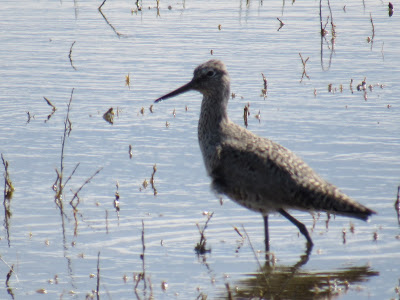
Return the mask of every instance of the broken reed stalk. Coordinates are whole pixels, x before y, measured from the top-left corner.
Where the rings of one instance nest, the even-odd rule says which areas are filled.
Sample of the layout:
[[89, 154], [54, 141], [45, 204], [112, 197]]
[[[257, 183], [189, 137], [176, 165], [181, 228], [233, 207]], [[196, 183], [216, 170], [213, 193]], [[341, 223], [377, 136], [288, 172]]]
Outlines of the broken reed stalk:
[[[243, 233], [244, 231], [245, 235], [246, 236], [249, 243], [251, 249], [253, 253], [258, 265], [261, 271], [262, 267], [261, 264], [259, 260], [255, 250], [253, 246], [249, 236], [246, 230], [242, 224]], [[268, 263], [270, 261], [269, 256], [271, 254], [267, 253], [266, 254], [266, 258]]]
[[331, 33], [333, 40], [336, 36], [335, 27], [333, 19], [333, 15], [332, 10], [330, 4], [330, 0], [327, 0], [328, 4], [328, 7], [330, 12], [331, 28]]
[[105, 221], [106, 225], [106, 234], [109, 234], [108, 219], [108, 210], [105, 210], [105, 214], [106, 212], [105, 216], [105, 220], [106, 222]]
[[48, 115], [46, 120], [44, 121], [46, 122], [50, 120], [50, 119], [56, 111], [57, 109], [51, 102], [48, 98], [44, 97], [43, 97], [47, 104], [52, 107], [52, 112]]
[[112, 24], [108, 21], [107, 17], [103, 14], [102, 9], [103, 5], [105, 4], [106, 0], [104, 0], [100, 6], [98, 7], [98, 11], [99, 11], [103, 18], [106, 22], [112, 29], [118, 37], [122, 36], [123, 35], [119, 33]]
[[4, 174], [5, 185], [4, 186], [4, 201], [9, 200], [12, 198], [12, 195], [15, 190], [15, 189], [10, 178], [8, 170], [9, 164], [9, 163], [6, 159], [5, 161], [3, 154], [1, 154], [1, 157], [5, 171]]
[[11, 276], [14, 272], [14, 265], [12, 265], [9, 271], [6, 276], [6, 280], [5, 285], [6, 285], [8, 294], [12, 297], [13, 300], [15, 297], [12, 289], [9, 283], [10, 278]]
[[323, 28], [322, 15], [322, 0], [320, 0], [320, 4], [319, 6], [320, 10], [319, 15], [320, 13], [320, 28], [321, 36], [324, 36], [326, 34], [326, 30]]
[[[53, 185], [53, 189], [56, 193], [55, 197], [55, 201], [56, 205], [60, 208], [61, 213], [64, 214], [63, 209], [62, 195], [65, 184], [63, 184], [64, 162], [64, 157], [65, 143], [68, 135], [68, 138], [72, 129], [72, 124], [69, 118], [69, 115], [71, 107], [72, 97], [73, 99], [74, 87], [71, 92], [70, 99], [67, 106], [67, 114], [64, 123], [64, 131], [62, 139], [62, 143], [60, 161], [60, 171], [56, 170], [57, 176], [56, 180]], [[77, 167], [78, 166], [76, 166], [73, 172], [74, 173]]]
[[[73, 202], [74, 200], [78, 198], [78, 194], [82, 189], [82, 188], [90, 182], [103, 168], [104, 167], [101, 167], [81, 185], [78, 189], [74, 194], [73, 198], [71, 199], [70, 204], [75, 210], [79, 203], [79, 199], [75, 205]], [[78, 163], [77, 167], [79, 165]]]
[[211, 251], [210, 249], [206, 249], [206, 245], [205, 230], [207, 229], [209, 221], [210, 221], [213, 216], [214, 212], [210, 214], [209, 214], [205, 223], [204, 228], [203, 226], [202, 230], [197, 222], [196, 225], [199, 231], [200, 235], [200, 240], [198, 244], [196, 245], [195, 250], [198, 255], [202, 255], [208, 252], [212, 252]]
[[[78, 210], [77, 208], [80, 202], [80, 198], [79, 198], [78, 194], [86, 184], [87, 184], [104, 168], [100, 168], [80, 186], [78, 190], [75, 192], [73, 197], [72, 198], [69, 203], [73, 209], [74, 219], [75, 221], [74, 236], [77, 236], [78, 224], [77, 214]], [[75, 171], [79, 165], [79, 163], [78, 163], [70, 176], [67, 180], [64, 186], [66, 185], [69, 180], [75, 172]], [[77, 198], [76, 202], [73, 201]]]
[[60, 161], [60, 172], [56, 171], [58, 176], [57, 177], [56, 183], [58, 183], [57, 191], [57, 198], [60, 198], [63, 188], [63, 183], [64, 159], [64, 153], [67, 136], [69, 137], [70, 133], [72, 129], [72, 124], [69, 118], [69, 114], [70, 112], [72, 99], [73, 97], [74, 89], [72, 89], [70, 99], [67, 106], [67, 114], [64, 123], [64, 130], [62, 139], [62, 143]]
[[232, 292], [231, 292], [230, 288], [229, 283], [225, 283], [225, 286], [227, 290], [228, 295], [227, 296], [228, 300], [233, 300]]
[[375, 34], [375, 29], [373, 20], [372, 15], [372, 13], [370, 13], [370, 19], [372, 27], [372, 40], [374, 38]]
[[6, 233], [8, 245], [10, 248], [10, 238], [9, 225], [9, 221], [12, 215], [11, 208], [11, 199], [15, 190], [15, 189], [11, 181], [8, 170], [9, 165], [9, 161], [5, 160], [3, 154], [1, 154], [1, 158], [5, 169], [4, 176], [4, 198], [3, 203], [4, 211], [5, 215], [3, 224], [5, 229], [6, 229]]
[[[19, 279], [14, 269], [14, 265], [10, 266], [0, 255], [0, 259], [9, 269], [9, 270], [8, 274], [10, 274], [10, 277], [13, 272], [15, 276], [18, 282], [19, 282]], [[8, 282], [9, 278], [9, 277], [7, 274], [7, 281], [5, 282]]]
[[306, 57], [308, 58], [304, 60], [300, 52], [299, 55], [301, 59], [303, 66], [303, 70], [302, 77], [300, 83], [303, 81], [304, 76], [308, 78], [310, 81], [310, 77], [307, 75], [306, 68], [306, 64], [309, 59], [309, 57]]
[[135, 292], [137, 296], [137, 288], [141, 280], [144, 284], [144, 290], [148, 289], [147, 288], [145, 272], [145, 248], [146, 250], [145, 244], [144, 233], [145, 235], [144, 226], [144, 221], [142, 218], [142, 232], [141, 236], [142, 246], [142, 255], [141, 253], [140, 258], [142, 261], [142, 272], [138, 274], [138, 276], [135, 287]]
[[370, 20], [372, 27], [372, 35], [370, 43], [371, 43], [371, 49], [372, 51], [373, 41], [374, 43], [375, 32], [374, 21], [373, 23], [372, 13], [370, 13]]
[[80, 164], [81, 163], [77, 163], [75, 167], [68, 178], [67, 179], [64, 184], [65, 187], [69, 181], [72, 177], [76, 171]]
[[43, 97], [45, 101], [46, 101], [49, 106], [51, 106], [53, 111], [56, 111], [57, 109], [51, 102], [48, 98], [44, 97]]
[[279, 30], [286, 24], [279, 18], [276, 19], [280, 22], [280, 26], [277, 31], [281, 31]]
[[98, 8], [99, 11], [101, 11], [102, 6], [105, 4], [106, 0], [104, 0], [100, 6]]
[[400, 224], [400, 186], [399, 184], [397, 194], [397, 198], [394, 206], [397, 214], [399, 226]]
[[247, 129], [248, 126], [248, 117], [250, 114], [249, 108], [249, 104], [245, 105], [243, 112], [244, 124]]
[[77, 41], [74, 41], [71, 46], [70, 48], [69, 55], [69, 60], [71, 65], [74, 70], [76, 70], [76, 68], [73, 64], [72, 57], [72, 49], [74, 45], [76, 42]]
[[142, 277], [144, 284], [144, 288], [145, 290], [147, 286], [146, 285], [145, 266], [145, 248], [146, 250], [145, 244], [145, 240], [144, 236], [145, 232], [144, 225], [144, 221], [142, 218], [142, 234], [141, 238], [142, 244], [142, 253], [141, 257], [142, 261]]
[[333, 20], [333, 15], [332, 10], [330, 4], [330, 0], [327, 0], [328, 6], [330, 12], [330, 16], [327, 17], [327, 20], [325, 26], [323, 26], [322, 15], [322, 0], [320, 0], [319, 9], [320, 9], [319, 13], [320, 17], [320, 31], [321, 37], [327, 36], [328, 32], [326, 29], [327, 24], [329, 20], [330, 17], [331, 21], [331, 30], [332, 38], [335, 38], [336, 34], [335, 33], [335, 26]]
[[18, 283], [19, 281], [18, 276], [15, 271], [14, 269], [14, 265], [12, 265], [10, 266], [4, 259], [0, 257], [0, 260], [7, 266], [9, 270], [6, 276], [6, 279], [5, 284], [7, 288], [7, 292], [11, 297], [13, 299], [15, 298], [14, 295], [13, 291], [9, 283], [10, 279], [13, 273]]
[[114, 206], [114, 207], [116, 210], [118, 217], [119, 215], [120, 207], [120, 203], [119, 199], [120, 201], [119, 188], [119, 184], [117, 180], [116, 187], [117, 189], [115, 193]]
[[69, 116], [71, 105], [73, 95], [74, 91], [74, 87], [71, 92], [70, 99], [67, 106], [67, 115], [64, 122], [64, 132], [62, 140], [61, 159], [61, 165], [60, 163], [61, 173], [63, 173], [64, 166], [63, 164], [64, 156], [65, 142], [68, 134], [68, 138], [72, 129], [72, 124], [69, 118]]
[[157, 191], [156, 186], [155, 188], [155, 183], [154, 176], [157, 170], [157, 167], [155, 163], [153, 167], [153, 172], [150, 179], [150, 183], [154, 193], [154, 196], [156, 196], [158, 192]]
[[100, 251], [98, 252], [97, 269], [97, 283], [96, 290], [97, 300], [100, 300], [100, 294], [99, 296], [100, 286]]
[[263, 80], [263, 84], [264, 88], [262, 90], [262, 95], [264, 98], [264, 100], [267, 96], [268, 91], [268, 87], [267, 80], [264, 74], [262, 73], [261, 73]]

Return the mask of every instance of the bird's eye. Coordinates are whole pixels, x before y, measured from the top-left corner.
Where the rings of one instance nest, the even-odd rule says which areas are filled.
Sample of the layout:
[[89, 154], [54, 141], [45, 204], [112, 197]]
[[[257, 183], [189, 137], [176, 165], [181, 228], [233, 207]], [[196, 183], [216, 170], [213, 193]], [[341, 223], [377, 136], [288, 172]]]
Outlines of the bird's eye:
[[215, 72], [211, 70], [209, 71], [205, 74], [209, 77], [213, 77], [215, 74]]

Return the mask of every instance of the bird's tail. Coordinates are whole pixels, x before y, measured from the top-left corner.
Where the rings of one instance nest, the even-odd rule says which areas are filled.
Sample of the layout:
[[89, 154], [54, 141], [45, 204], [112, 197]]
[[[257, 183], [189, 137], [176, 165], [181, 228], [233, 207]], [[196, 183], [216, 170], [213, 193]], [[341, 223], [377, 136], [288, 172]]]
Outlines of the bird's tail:
[[371, 215], [376, 214], [376, 212], [361, 204], [355, 201], [345, 194], [340, 191], [339, 189], [332, 185], [328, 185], [330, 186], [326, 186], [324, 191], [314, 191], [313, 199], [310, 204], [315, 209], [320, 210], [339, 215], [346, 216], [359, 219], [365, 221], [367, 221]]

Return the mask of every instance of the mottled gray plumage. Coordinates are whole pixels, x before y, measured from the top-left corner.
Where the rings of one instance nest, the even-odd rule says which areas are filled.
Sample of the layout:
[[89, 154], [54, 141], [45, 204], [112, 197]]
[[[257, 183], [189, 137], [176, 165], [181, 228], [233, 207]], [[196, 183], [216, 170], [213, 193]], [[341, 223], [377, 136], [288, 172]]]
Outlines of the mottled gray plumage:
[[224, 194], [241, 205], [260, 213], [264, 216], [265, 226], [266, 250], [269, 251], [268, 223], [268, 213], [273, 212], [278, 212], [295, 224], [307, 239], [309, 248], [312, 248], [312, 241], [305, 226], [287, 213], [285, 209], [296, 209], [306, 211], [322, 211], [367, 220], [369, 216], [375, 212], [360, 204], [350, 198], [333, 185], [327, 182], [316, 173], [301, 159], [289, 150], [282, 146], [268, 139], [260, 137], [232, 122], [227, 115], [227, 106], [230, 95], [230, 79], [225, 65], [220, 60], [211, 60], [195, 68], [193, 78], [189, 83], [174, 91], [156, 100], [156, 102], [172, 97], [189, 90], [196, 90], [203, 94], [200, 117], [198, 127], [198, 137], [201, 150], [208, 175], [212, 178], [212, 187], [219, 193]]

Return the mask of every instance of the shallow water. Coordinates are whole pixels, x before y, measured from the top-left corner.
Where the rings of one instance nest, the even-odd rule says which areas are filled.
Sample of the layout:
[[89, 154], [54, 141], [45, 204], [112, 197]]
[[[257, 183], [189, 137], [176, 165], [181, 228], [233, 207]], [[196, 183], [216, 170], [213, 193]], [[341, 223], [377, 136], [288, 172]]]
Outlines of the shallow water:
[[[234, 297], [263, 296], [267, 298], [326, 298], [337, 296], [341, 299], [398, 299], [395, 288], [399, 285], [400, 274], [396, 262], [399, 258], [399, 227], [394, 204], [400, 179], [399, 103], [396, 90], [400, 77], [400, 41], [398, 16], [388, 17], [387, 4], [377, 1], [331, 3], [336, 36], [333, 52], [330, 33], [323, 41], [322, 68], [319, 16], [319, 2], [208, 1], [162, 2], [158, 11], [155, 1], [142, 1], [143, 10], [137, 12], [133, 1], [107, 1], [102, 8], [103, 16], [98, 11], [99, 1], [19, 1], [3, 3], [0, 13], [0, 110], [0, 151], [9, 163], [9, 175], [16, 189], [10, 203], [11, 218], [4, 218], [0, 244], [1, 265], [0, 279], [6, 282], [0, 290], [0, 299], [83, 299], [97, 288], [98, 256], [99, 251], [100, 296], [104, 299], [150, 298], [163, 299], [228, 298], [228, 287]], [[197, 125], [201, 96], [192, 92], [156, 105], [149, 111], [154, 99], [190, 80], [195, 66], [211, 58], [222, 59], [227, 65], [236, 97], [230, 100], [229, 113], [232, 120], [243, 126], [243, 107], [250, 102], [249, 129], [262, 136], [271, 138], [297, 153], [324, 177], [355, 199], [379, 213], [367, 223], [342, 217], [331, 218], [327, 228], [325, 214], [316, 217], [315, 228], [310, 214], [293, 212], [310, 229], [315, 245], [307, 263], [302, 259], [305, 249], [304, 239], [290, 223], [277, 215], [270, 216], [271, 249], [277, 261], [273, 267], [264, 266], [262, 218], [224, 198], [223, 206], [210, 190], [197, 141]], [[63, 190], [63, 215], [54, 200], [55, 169], [60, 170], [61, 144], [68, 104], [73, 89], [69, 118], [73, 127], [64, 147], [64, 180], [79, 166]], [[205, 233], [211, 252], [198, 258], [193, 249], [200, 238], [196, 223], [203, 226], [207, 218], [203, 212], [214, 212]], [[135, 293], [134, 274], [142, 273], [142, 220], [144, 225], [146, 289], [140, 280]], [[100, 172], [79, 191], [76, 222], [70, 202], [75, 192], [101, 167]], [[367, 91], [367, 99], [355, 88], [365, 78], [374, 88]], [[103, 119], [103, 115], [112, 106], [116, 112], [113, 126]], [[268, 98], [260, 97], [263, 84], [261, 72], [268, 78]], [[155, 176], [156, 197], [150, 184], [154, 164], [158, 167]], [[120, 212], [115, 212], [114, 201], [117, 190], [120, 197]], [[366, 41], [372, 34], [371, 12], [376, 33], [372, 44]], [[48, 119], [52, 109], [42, 97], [48, 98], [58, 110]], [[303, 67], [299, 54], [306, 60], [307, 77], [302, 78]], [[235, 232], [234, 227], [249, 235], [244, 240]], [[323, 7], [324, 24], [329, 12], [326, 2]], [[16, 272], [6, 281], [11, 265]], [[278, 17], [286, 24], [280, 31]], [[150, 183], [146, 189], [141, 185], [145, 179]], [[327, 92], [330, 83], [337, 92]], [[130, 87], [124, 83], [129, 73]], [[254, 117], [260, 111], [260, 122]], [[37, 293], [44, 288], [48, 294]], [[133, 155], [129, 157], [129, 144]]]

